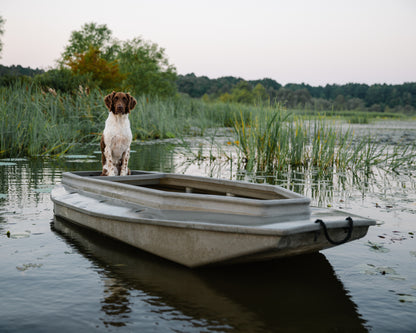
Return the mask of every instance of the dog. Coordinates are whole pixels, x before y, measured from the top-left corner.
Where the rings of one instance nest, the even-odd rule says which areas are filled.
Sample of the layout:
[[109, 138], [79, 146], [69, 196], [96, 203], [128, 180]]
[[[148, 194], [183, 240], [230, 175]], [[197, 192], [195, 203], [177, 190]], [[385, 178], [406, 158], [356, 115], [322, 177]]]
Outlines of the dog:
[[105, 123], [105, 127], [100, 142], [102, 157], [102, 172], [101, 176], [121, 176], [130, 175], [130, 171], [128, 167], [128, 163], [130, 155], [130, 146], [132, 139], [132, 134], [130, 126], [129, 115], [130, 111], [136, 106], [137, 102], [134, 97], [131, 96], [127, 93], [113, 91], [110, 95], [105, 96], [104, 101], [106, 106], [109, 110], [109, 114]]

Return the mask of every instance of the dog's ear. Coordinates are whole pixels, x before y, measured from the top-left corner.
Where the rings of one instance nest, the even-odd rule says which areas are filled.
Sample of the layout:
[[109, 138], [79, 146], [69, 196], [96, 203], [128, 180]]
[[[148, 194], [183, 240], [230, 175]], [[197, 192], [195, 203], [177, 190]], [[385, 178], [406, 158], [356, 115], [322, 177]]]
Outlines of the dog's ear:
[[128, 106], [129, 110], [131, 110], [136, 106], [137, 102], [135, 98], [129, 94], [127, 92], [126, 96], [127, 94], [128, 102]]
[[105, 104], [110, 111], [111, 111], [112, 106], [113, 102], [113, 98], [115, 94], [115, 91], [113, 91], [113, 92], [106, 96], [105, 96], [104, 100]]

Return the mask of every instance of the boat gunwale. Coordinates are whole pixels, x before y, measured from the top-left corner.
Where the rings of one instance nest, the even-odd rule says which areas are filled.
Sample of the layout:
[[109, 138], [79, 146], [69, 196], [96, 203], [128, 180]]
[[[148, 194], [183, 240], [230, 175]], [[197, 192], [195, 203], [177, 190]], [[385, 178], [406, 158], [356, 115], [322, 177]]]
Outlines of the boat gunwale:
[[[125, 177], [135, 177], [129, 180], [139, 179], [159, 179], [168, 177], [180, 179], [189, 179], [206, 182], [205, 177], [191, 176], [184, 175], [152, 172], [152, 173], [141, 175], [111, 177], [110, 179], [104, 179], [107, 177], [93, 176], [91, 177], [81, 176], [73, 172], [65, 172], [62, 176], [62, 183], [71, 186], [71, 182], [66, 182], [67, 178], [77, 181], [89, 182], [96, 185], [104, 185], [122, 189], [154, 195], [166, 199], [188, 199], [201, 200], [212, 202], [218, 202], [219, 198], [223, 203], [244, 205], [259, 208], [267, 208], [285, 205], [295, 204], [305, 206], [309, 206], [311, 200], [304, 196], [288, 190], [276, 185], [262, 184], [257, 184], [240, 181], [234, 181], [209, 178], [211, 184], [217, 181], [225, 182], [234, 186], [247, 187], [254, 190], [261, 187], [267, 188], [278, 195], [284, 195], [276, 191], [276, 189], [291, 197], [287, 198], [271, 199], [262, 199], [233, 196], [215, 195], [209, 195], [197, 193], [193, 193], [169, 192], [161, 190], [149, 188], [142, 186], [138, 186], [124, 182]], [[90, 188], [83, 185], [81, 189], [88, 192], [98, 193], [96, 188]]]
[[[117, 222], [123, 222], [150, 225], [155, 225], [174, 228], [193, 229], [203, 231], [211, 231], [271, 236], [288, 236], [308, 232], [315, 232], [321, 229], [319, 224], [312, 221], [321, 217], [314, 214], [308, 219], [303, 219], [292, 221], [253, 226], [247, 226], [232, 224], [221, 224], [206, 222], [186, 221], [154, 219], [137, 216], [138, 217], [132, 217], [117, 215], [111, 215], [95, 211], [69, 204], [61, 200], [54, 196], [54, 192], [57, 188], [51, 192], [51, 198], [55, 205], [57, 204], [86, 215], [100, 218]], [[376, 224], [375, 220], [358, 216], [353, 214], [349, 214], [353, 217], [354, 223], [354, 227], [368, 227]], [[334, 221], [326, 220], [328, 229], [348, 228], [348, 221], [344, 220], [338, 220]], [[348, 215], [343, 212], [331, 209], [326, 209], [325, 212], [333, 212], [339, 215]], [[61, 216], [82, 225], [88, 226], [89, 225], [78, 222], [67, 217]], [[324, 209], [319, 208], [313, 208], [317, 214]], [[124, 200], [111, 198], [114, 200]], [[133, 202], [128, 204], [134, 205]], [[57, 185], [60, 186], [64, 187], [64, 185]], [[77, 192], [78, 195], [83, 195]], [[105, 202], [103, 205], [107, 205]]]

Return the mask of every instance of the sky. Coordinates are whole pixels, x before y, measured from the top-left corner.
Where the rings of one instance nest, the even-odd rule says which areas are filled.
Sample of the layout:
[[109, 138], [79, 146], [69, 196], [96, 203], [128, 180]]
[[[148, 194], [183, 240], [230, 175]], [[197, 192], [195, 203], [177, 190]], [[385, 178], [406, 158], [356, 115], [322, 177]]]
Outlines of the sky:
[[53, 0], [0, 0], [0, 15], [6, 20], [2, 37], [3, 49], [0, 55], [0, 65], [20, 65], [27, 67], [47, 69], [55, 66], [69, 40], [72, 31], [79, 30], [86, 23], [106, 24], [115, 38], [125, 41], [139, 36], [158, 45], [164, 49], [170, 64], [176, 67], [178, 74], [193, 73], [210, 77], [234, 76], [249, 80], [271, 78], [282, 84], [293, 83], [306, 83], [314, 86], [329, 84], [361, 83], [372, 84], [378, 83], [399, 84], [406, 82], [416, 82], [416, 0], [208, 0], [73, 0], [69, 1]]

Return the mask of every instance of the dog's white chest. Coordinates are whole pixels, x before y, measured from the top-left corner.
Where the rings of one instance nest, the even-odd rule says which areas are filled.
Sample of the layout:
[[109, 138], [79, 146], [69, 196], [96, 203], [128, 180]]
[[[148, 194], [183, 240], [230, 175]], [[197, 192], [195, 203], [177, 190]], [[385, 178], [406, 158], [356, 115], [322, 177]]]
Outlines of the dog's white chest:
[[127, 115], [116, 116], [111, 113], [106, 121], [105, 128], [103, 134], [105, 143], [110, 149], [112, 153], [112, 158], [114, 161], [120, 159], [122, 155], [130, 146], [132, 139], [132, 133], [130, 127], [130, 123]]

